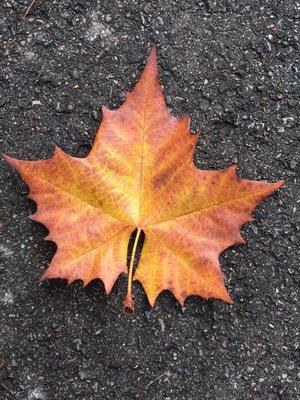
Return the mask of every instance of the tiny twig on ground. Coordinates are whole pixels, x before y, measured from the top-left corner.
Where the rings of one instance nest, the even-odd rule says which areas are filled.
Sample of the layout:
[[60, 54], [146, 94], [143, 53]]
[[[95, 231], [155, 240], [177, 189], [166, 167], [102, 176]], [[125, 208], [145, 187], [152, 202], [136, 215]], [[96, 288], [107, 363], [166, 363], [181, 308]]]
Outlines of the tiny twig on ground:
[[138, 336], [138, 342], [140, 350], [142, 350], [142, 344], [140, 336], [138, 334], [137, 338]]
[[14, 393], [2, 382], [0, 383], [2, 387], [6, 389], [10, 394], [14, 395]]
[[165, 371], [164, 373], [163, 373], [153, 380], [146, 385], [146, 389], [152, 385], [154, 383], [164, 376], [166, 373]]
[[26, 17], [30, 11], [34, 4], [36, 0], [31, 0], [31, 1], [24, 15], [24, 18], [26, 18]]

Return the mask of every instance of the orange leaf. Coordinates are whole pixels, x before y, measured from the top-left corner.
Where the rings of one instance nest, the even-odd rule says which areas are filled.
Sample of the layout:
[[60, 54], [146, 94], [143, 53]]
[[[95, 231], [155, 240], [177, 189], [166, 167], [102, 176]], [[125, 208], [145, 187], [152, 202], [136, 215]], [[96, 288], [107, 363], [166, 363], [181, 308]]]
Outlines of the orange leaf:
[[[236, 176], [236, 165], [221, 171], [203, 171], [195, 168], [192, 158], [197, 136], [189, 134], [189, 117], [175, 118], [169, 114], [158, 79], [155, 47], [151, 53], [144, 72], [132, 92], [127, 94], [125, 103], [117, 110], [111, 111], [103, 107], [103, 120], [98, 130], [92, 150], [86, 158], [71, 157], [57, 148], [51, 159], [35, 161], [22, 161], [5, 156], [6, 160], [18, 170], [30, 188], [30, 197], [38, 204], [38, 211], [30, 218], [45, 225], [49, 231], [48, 239], [57, 243], [57, 251], [43, 278], [65, 278], [69, 283], [80, 278], [85, 285], [94, 279], [101, 278], [108, 294], [121, 272], [128, 275], [128, 286], [124, 307], [133, 309], [134, 305], [131, 294], [132, 280], [137, 280], [143, 285], [152, 307], [160, 291], [170, 290], [181, 304], [191, 295], [232, 301], [226, 289], [218, 258], [221, 252], [234, 244], [244, 242], [240, 234], [241, 225], [252, 220], [251, 213], [260, 201], [282, 185], [283, 181], [272, 183], [259, 182], [241, 179]], [[139, 237], [142, 230], [145, 234], [145, 240], [139, 264], [133, 277], [133, 265]], [[128, 271], [126, 262], [128, 241], [134, 229], [138, 229]]]

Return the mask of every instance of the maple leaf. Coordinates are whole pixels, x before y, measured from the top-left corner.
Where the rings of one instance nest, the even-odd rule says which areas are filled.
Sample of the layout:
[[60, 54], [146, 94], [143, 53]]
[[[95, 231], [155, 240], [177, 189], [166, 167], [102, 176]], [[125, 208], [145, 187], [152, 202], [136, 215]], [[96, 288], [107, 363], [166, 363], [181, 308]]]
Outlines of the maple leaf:
[[[76, 158], [66, 154], [57, 148], [51, 159], [35, 161], [22, 161], [5, 156], [6, 160], [17, 169], [30, 188], [30, 196], [37, 204], [37, 212], [29, 218], [44, 224], [48, 228], [49, 234], [46, 239], [56, 242], [57, 250], [49, 267], [42, 278], [65, 278], [70, 283], [80, 278], [86, 286], [93, 279], [99, 278], [103, 281], [106, 293], [110, 292], [118, 276], [123, 273], [128, 275], [127, 293], [124, 304], [126, 308], [133, 309], [132, 290], [132, 280], [140, 281], [152, 307], [160, 291], [170, 290], [181, 304], [191, 295], [232, 301], [224, 285], [224, 278], [219, 265], [219, 254], [231, 245], [244, 242], [240, 234], [241, 226], [252, 219], [251, 213], [260, 201], [281, 186], [284, 182], [268, 183], [237, 178], [235, 165], [221, 171], [199, 170], [193, 165], [193, 154], [197, 136], [189, 132], [189, 117], [175, 118], [168, 112], [158, 78], [156, 52], [153, 48], [142, 76], [132, 91], [126, 95], [126, 102], [117, 110], [103, 109], [103, 118], [90, 153], [86, 158]], [[134, 261], [141, 231], [146, 235], [138, 267], [133, 277]], [[136, 233], [129, 268], [127, 266], [127, 250], [130, 237], [135, 229]]]

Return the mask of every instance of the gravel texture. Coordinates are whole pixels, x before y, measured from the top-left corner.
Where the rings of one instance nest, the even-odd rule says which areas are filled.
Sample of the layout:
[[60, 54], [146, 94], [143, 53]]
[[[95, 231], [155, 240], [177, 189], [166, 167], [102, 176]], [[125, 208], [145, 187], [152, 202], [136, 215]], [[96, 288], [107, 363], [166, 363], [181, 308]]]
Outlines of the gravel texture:
[[256, 222], [245, 226], [242, 233], [248, 245], [233, 247], [222, 255], [222, 263], [231, 295], [236, 303], [231, 306], [219, 301], [189, 298], [182, 310], [169, 293], [162, 293], [152, 311], [140, 286], [135, 284], [136, 310], [132, 316], [124, 315], [122, 309], [126, 281], [121, 277], [109, 298], [104, 296], [102, 284], [96, 280], [85, 288], [78, 282], [68, 287], [63, 281], [37, 282], [55, 252], [55, 244], [43, 240], [47, 232], [42, 226], [25, 218], [35, 210], [35, 204], [26, 198], [27, 188], [18, 174], [0, 160], [0, 302], [1, 306], [0, 367], [0, 399], [85, 400], [99, 399], [184, 400], [253, 400], [298, 399], [300, 394], [297, 354], [299, 343], [297, 318], [297, 276], [296, 251], [299, 233], [295, 224], [299, 178], [299, 38], [300, 2], [295, 0], [197, 0], [122, 1], [110, 0], [37, 0], [27, 18], [22, 18], [30, 1], [2, 0], [0, 6], [0, 150], [16, 158], [37, 159], [52, 156], [55, 144], [73, 156], [85, 156], [90, 149], [101, 115], [100, 104], [113, 108], [119, 106], [139, 75], [153, 41], [158, 45], [160, 74], [169, 107], [175, 115], [190, 114], [193, 129], [200, 127], [201, 134], [195, 154], [196, 166], [204, 168], [222, 168], [238, 161], [238, 175], [248, 179], [286, 180], [286, 186], [261, 204], [255, 213]]

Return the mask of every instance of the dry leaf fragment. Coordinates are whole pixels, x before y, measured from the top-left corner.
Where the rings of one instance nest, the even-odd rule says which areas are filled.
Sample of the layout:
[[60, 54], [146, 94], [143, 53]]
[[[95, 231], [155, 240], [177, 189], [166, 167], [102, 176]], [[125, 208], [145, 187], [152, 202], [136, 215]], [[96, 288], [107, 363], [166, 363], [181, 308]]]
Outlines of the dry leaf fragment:
[[[152, 307], [160, 291], [170, 290], [181, 304], [191, 295], [232, 301], [224, 285], [224, 278], [219, 265], [219, 256], [222, 251], [237, 243], [244, 243], [240, 233], [241, 226], [252, 219], [251, 213], [260, 201], [282, 185], [283, 181], [272, 183], [245, 180], [237, 177], [235, 165], [221, 171], [210, 171], [198, 170], [193, 163], [193, 154], [198, 135], [190, 135], [188, 117], [175, 118], [169, 114], [158, 79], [155, 47], [151, 53], [142, 76], [122, 106], [114, 111], [103, 108], [103, 119], [96, 136], [92, 150], [86, 158], [71, 157], [57, 148], [51, 159], [35, 161], [22, 161], [5, 156], [6, 160], [18, 170], [30, 188], [30, 196], [38, 205], [37, 212], [30, 218], [45, 225], [49, 231], [47, 239], [57, 243], [57, 251], [43, 278], [64, 278], [70, 283], [79, 278], [85, 285], [97, 277], [103, 281], [107, 294], [121, 273], [128, 274], [128, 288], [124, 306], [133, 310], [132, 289], [132, 280], [137, 280], [142, 284]], [[133, 277], [133, 264], [139, 236], [142, 231], [146, 234], [139, 264]], [[128, 272], [126, 263], [128, 242], [131, 234], [136, 228], [137, 232]]]

